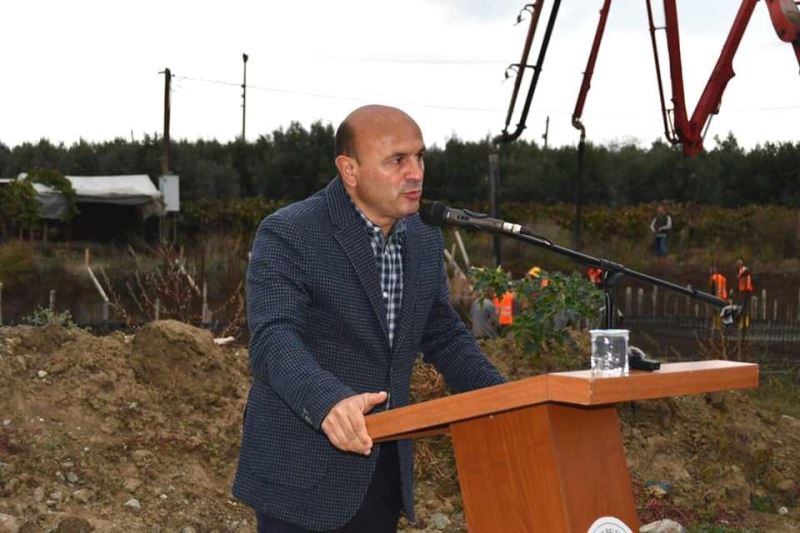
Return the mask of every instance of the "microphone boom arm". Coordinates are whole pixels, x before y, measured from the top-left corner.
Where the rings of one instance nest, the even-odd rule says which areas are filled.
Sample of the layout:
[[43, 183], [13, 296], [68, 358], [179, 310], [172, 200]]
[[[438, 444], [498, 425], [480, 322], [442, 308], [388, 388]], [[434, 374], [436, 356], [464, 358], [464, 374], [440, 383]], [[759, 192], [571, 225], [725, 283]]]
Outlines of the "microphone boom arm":
[[544, 248], [569, 258], [583, 265], [599, 268], [609, 273], [608, 277], [616, 274], [625, 275], [696, 299], [720, 308], [727, 306], [728, 302], [716, 296], [688, 286], [683, 286], [634, 270], [630, 269], [619, 263], [602, 258], [598, 258], [581, 252], [555, 244], [544, 238], [522, 232], [520, 233], [502, 233], [502, 235], [530, 244]]

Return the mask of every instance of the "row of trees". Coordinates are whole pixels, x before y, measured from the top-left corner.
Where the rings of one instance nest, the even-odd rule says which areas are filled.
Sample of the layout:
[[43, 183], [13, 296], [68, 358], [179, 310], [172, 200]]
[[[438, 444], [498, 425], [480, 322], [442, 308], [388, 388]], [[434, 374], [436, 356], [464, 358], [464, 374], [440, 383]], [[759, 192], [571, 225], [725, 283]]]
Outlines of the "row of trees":
[[[684, 159], [679, 149], [658, 141], [646, 148], [633, 145], [588, 146], [585, 153], [584, 199], [587, 203], [621, 206], [668, 199], [684, 203], [698, 203], [734, 207], [753, 204], [799, 205], [800, 201], [800, 143], [767, 143], [745, 152], [732, 134], [695, 159]], [[262, 196], [271, 199], [292, 200], [302, 198], [325, 185], [335, 173], [333, 162], [333, 126], [315, 122], [308, 130], [297, 122], [253, 142], [179, 141], [171, 145], [171, 170], [180, 176], [182, 199], [192, 200]], [[27, 143], [10, 148], [0, 143], [0, 175], [8, 178], [35, 168], [54, 168], [68, 175], [148, 174], [155, 179], [160, 172], [161, 139], [147, 136], [141, 141], [116, 140], [100, 143], [53, 144], [44, 139], [36, 144]], [[521, 141], [500, 148], [501, 199], [553, 204], [574, 201], [577, 166], [576, 148], [571, 146], [545, 149], [535, 143]], [[487, 196], [488, 156], [492, 148], [490, 141], [466, 142], [453, 137], [442, 147], [430, 147], [426, 155], [426, 196], [469, 205], [484, 202]]]

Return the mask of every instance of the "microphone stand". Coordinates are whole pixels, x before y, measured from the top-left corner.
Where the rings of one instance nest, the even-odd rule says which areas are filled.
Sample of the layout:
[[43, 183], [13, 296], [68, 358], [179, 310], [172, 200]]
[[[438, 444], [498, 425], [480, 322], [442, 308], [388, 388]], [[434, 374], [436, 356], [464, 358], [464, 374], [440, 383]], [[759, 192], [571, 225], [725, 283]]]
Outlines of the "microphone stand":
[[614, 287], [619, 280], [624, 275], [679, 293], [721, 308], [727, 306], [728, 302], [716, 296], [696, 289], [690, 286], [683, 286], [646, 274], [630, 269], [619, 263], [602, 258], [598, 258], [575, 250], [558, 245], [545, 238], [532, 233], [523, 227], [519, 233], [512, 233], [502, 232], [502, 235], [530, 244], [544, 248], [569, 258], [581, 264], [602, 269], [604, 273], [604, 286], [606, 294], [606, 300], [605, 327], [610, 328], [614, 327], [614, 315], [612, 309], [614, 305], [613, 291]]
[[[603, 287], [605, 295], [604, 329], [613, 329], [615, 324], [614, 290], [617, 283], [625, 275], [693, 298], [721, 308], [725, 307], [729, 304], [724, 300], [711, 294], [695, 289], [690, 286], [683, 286], [630, 269], [619, 263], [602, 258], [598, 258], [572, 249], [560, 246], [543, 237], [536, 235], [522, 226], [519, 233], [503, 232], [497, 232], [523, 242], [544, 248], [569, 258], [583, 265], [603, 269]], [[656, 370], [660, 367], [660, 363], [640, 356], [638, 357], [629, 356], [630, 367], [645, 370]]]

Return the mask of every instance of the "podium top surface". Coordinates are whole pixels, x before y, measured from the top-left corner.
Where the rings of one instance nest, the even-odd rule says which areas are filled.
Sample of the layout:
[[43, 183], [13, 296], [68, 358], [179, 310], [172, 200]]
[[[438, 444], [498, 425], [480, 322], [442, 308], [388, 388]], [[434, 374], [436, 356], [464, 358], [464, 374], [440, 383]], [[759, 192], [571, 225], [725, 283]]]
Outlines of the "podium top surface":
[[447, 432], [452, 423], [549, 402], [582, 406], [606, 405], [624, 401], [641, 400], [758, 387], [759, 369], [757, 364], [716, 360], [708, 361], [662, 364], [660, 370], [652, 372], [632, 370], [628, 376], [614, 377], [594, 377], [590, 370], [544, 374], [487, 388], [449, 396], [367, 416], [367, 426], [370, 436], [377, 441], [433, 435]]

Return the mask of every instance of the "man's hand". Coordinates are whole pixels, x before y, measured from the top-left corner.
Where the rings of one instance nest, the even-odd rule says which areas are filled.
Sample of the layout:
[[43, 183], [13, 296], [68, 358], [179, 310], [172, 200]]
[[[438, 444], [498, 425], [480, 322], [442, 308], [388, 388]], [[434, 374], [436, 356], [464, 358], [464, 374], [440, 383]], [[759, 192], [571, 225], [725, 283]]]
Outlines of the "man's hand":
[[332, 444], [337, 448], [343, 451], [359, 453], [366, 455], [370, 454], [373, 442], [367, 432], [365, 419], [364, 415], [370, 411], [376, 406], [386, 401], [388, 394], [384, 391], [376, 393], [365, 393], [346, 398], [335, 405], [326, 416], [321, 425], [322, 429]]

